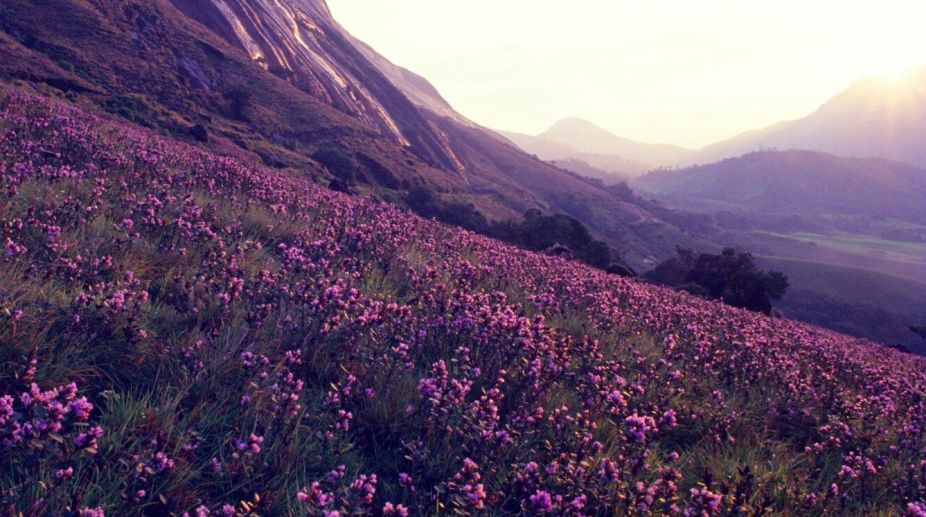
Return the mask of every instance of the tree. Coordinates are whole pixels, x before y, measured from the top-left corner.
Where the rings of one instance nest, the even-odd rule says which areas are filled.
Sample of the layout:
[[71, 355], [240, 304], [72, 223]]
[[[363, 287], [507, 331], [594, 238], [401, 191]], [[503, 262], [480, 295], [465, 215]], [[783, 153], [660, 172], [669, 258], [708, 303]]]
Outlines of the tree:
[[783, 273], [776, 271], [762, 271], [755, 265], [754, 258], [750, 253], [738, 253], [732, 248], [726, 248], [718, 255], [702, 253], [696, 257], [690, 249], [677, 248], [677, 256], [665, 261], [646, 274], [647, 278], [654, 282], [675, 287], [706, 298], [720, 300], [729, 305], [767, 314], [771, 314], [772, 306], [771, 300], [778, 300], [785, 294], [789, 286], [789, 281]]
[[645, 278], [654, 283], [674, 287], [679, 287], [685, 284], [686, 278], [694, 266], [696, 259], [693, 250], [680, 247], [676, 247], [676, 256], [658, 264], [656, 267], [645, 274]]
[[404, 197], [405, 203], [420, 215], [471, 230], [534, 251], [580, 260], [594, 267], [625, 276], [636, 276], [635, 272], [623, 262], [621, 255], [604, 242], [594, 238], [588, 228], [575, 218], [562, 214], [545, 215], [538, 209], [534, 208], [526, 210], [523, 220], [488, 221], [473, 205], [440, 198], [426, 187], [419, 185], [410, 188]]

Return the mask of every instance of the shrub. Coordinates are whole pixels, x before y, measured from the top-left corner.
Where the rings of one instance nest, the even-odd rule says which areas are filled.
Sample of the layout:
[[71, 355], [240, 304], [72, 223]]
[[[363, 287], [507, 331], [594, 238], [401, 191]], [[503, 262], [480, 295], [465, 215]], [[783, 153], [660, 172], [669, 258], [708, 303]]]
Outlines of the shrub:
[[772, 307], [771, 300], [780, 299], [786, 292], [789, 286], [789, 281], [783, 273], [776, 271], [763, 271], [758, 269], [751, 254], [747, 253], [738, 253], [732, 248], [724, 249], [720, 255], [704, 254], [696, 255], [690, 250], [679, 248], [676, 256], [660, 264], [646, 275], [647, 279], [660, 284], [675, 287], [705, 297], [722, 301], [729, 305], [767, 314], [771, 314]]

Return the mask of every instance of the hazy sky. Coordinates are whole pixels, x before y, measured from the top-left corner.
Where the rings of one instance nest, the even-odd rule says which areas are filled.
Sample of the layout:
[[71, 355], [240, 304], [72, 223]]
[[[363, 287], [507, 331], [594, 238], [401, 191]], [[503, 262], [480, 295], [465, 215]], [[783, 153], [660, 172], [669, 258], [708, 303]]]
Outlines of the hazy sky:
[[926, 0], [327, 0], [336, 18], [351, 32], [394, 62], [427, 77], [461, 113], [486, 126], [536, 134], [557, 120], [570, 116], [583, 117], [623, 136], [644, 141], [699, 146], [784, 119], [803, 116], [860, 77], [874, 73], [897, 73], [926, 62]]

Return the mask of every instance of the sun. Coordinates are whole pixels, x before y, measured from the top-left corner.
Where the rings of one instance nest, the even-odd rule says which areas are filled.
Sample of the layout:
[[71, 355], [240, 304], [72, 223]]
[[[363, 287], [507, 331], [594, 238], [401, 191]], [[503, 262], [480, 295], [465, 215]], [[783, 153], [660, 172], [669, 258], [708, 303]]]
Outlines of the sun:
[[907, 77], [912, 71], [926, 62], [926, 57], [920, 63], [910, 59], [885, 58], [879, 60], [870, 67], [870, 73], [892, 81], [900, 81]]

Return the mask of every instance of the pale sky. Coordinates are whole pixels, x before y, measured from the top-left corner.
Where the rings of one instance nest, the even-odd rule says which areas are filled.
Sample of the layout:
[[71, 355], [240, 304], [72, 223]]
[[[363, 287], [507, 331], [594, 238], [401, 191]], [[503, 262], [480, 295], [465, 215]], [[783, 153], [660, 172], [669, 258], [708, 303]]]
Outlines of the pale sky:
[[397, 64], [423, 75], [464, 115], [487, 127], [537, 134], [563, 117], [578, 116], [628, 138], [697, 147], [781, 120], [802, 117], [865, 74], [895, 74], [926, 63], [926, 0], [327, 0], [336, 18], [351, 32]]

